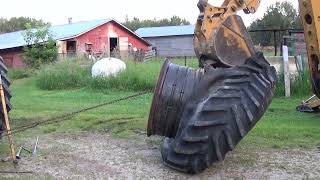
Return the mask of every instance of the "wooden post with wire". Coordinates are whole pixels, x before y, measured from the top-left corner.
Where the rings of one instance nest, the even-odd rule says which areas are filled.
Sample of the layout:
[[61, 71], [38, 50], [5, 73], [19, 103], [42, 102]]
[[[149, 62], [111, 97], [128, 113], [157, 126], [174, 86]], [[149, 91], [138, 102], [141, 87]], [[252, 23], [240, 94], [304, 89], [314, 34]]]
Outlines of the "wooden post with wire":
[[9, 122], [9, 120], [7, 108], [5, 97], [3, 85], [2, 80], [1, 74], [0, 76], [0, 91], [1, 101], [3, 116], [3, 122], [7, 132], [8, 140], [10, 146], [11, 154], [12, 161], [15, 163], [17, 162], [16, 157], [16, 153], [15, 148], [13, 142], [12, 134]]

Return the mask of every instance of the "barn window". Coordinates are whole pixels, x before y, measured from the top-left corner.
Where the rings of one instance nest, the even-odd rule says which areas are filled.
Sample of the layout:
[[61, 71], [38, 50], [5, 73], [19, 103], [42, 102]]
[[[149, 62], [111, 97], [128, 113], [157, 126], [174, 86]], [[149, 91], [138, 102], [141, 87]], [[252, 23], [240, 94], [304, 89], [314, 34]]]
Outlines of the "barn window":
[[90, 53], [91, 53], [92, 49], [92, 43], [85, 43], [85, 50]]

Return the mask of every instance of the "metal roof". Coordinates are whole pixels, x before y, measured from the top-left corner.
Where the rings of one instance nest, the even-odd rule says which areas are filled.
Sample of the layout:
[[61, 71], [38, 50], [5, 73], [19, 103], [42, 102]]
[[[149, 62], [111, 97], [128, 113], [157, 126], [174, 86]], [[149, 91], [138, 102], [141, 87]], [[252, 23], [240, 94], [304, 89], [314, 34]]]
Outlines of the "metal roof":
[[[131, 33], [140, 38], [146, 43], [149, 44], [149, 43], [127, 28], [117, 21], [113, 19], [103, 19], [101, 20], [85, 21], [69, 24], [68, 24], [53, 26], [49, 28], [55, 40], [64, 40], [74, 38], [79, 36], [95, 28], [111, 21], [115, 22], [124, 28]], [[13, 32], [0, 35], [0, 49], [5, 49], [24, 46], [26, 45], [26, 43], [24, 39], [23, 34], [25, 31], [16, 31], [18, 32]]]
[[153, 27], [139, 28], [139, 29], [135, 31], [138, 35], [144, 38], [147, 37], [155, 37], [172, 36], [189, 35], [193, 35], [194, 33], [195, 25], [185, 25], [181, 26], [173, 26], [157, 27]]

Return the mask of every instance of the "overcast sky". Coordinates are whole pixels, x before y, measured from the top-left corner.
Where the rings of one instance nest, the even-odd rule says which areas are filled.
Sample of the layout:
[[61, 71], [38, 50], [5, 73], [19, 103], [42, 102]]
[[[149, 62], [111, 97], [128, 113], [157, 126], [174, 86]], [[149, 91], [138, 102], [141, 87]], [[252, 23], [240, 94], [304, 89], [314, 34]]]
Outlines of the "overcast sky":
[[[51, 22], [54, 25], [67, 23], [68, 17], [73, 17], [73, 22], [98, 19], [114, 18], [122, 22], [123, 22], [127, 14], [130, 18], [137, 17], [141, 19], [166, 18], [176, 15], [189, 20], [193, 25], [199, 12], [197, 6], [196, 7], [198, 0], [2, 0], [1, 5], [0, 17], [8, 18], [20, 16], [31, 17]], [[268, 6], [276, 2], [276, 0], [262, 0], [261, 5], [257, 13], [253, 15], [244, 15], [240, 12], [247, 26], [255, 19], [263, 16]], [[209, 0], [210, 3], [214, 5], [219, 5], [224, 0]], [[298, 8], [298, 0], [290, 0], [296, 8]], [[286, 0], [277, 0], [281, 2]]]

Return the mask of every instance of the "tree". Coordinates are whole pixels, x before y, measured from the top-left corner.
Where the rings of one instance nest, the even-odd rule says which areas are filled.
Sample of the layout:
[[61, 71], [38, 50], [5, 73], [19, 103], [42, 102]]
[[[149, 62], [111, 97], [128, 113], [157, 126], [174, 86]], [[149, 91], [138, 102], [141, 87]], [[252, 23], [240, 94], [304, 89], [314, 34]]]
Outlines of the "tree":
[[[300, 18], [297, 11], [294, 7], [292, 3], [286, 1], [281, 3], [277, 2], [267, 8], [267, 12], [264, 14], [263, 18], [255, 20], [251, 25], [250, 24], [249, 30], [274, 29], [302, 29], [302, 24], [300, 20]], [[255, 44], [260, 44], [264, 46], [271, 45], [273, 44], [273, 34], [272, 32], [268, 32], [260, 33], [262, 32], [258, 32], [256, 33], [252, 33], [251, 35], [253, 40]], [[277, 40], [278, 42], [276, 43], [280, 43], [281, 39], [285, 32], [281, 32], [283, 33], [278, 34]]]
[[30, 23], [26, 23], [26, 30], [23, 35], [25, 40], [27, 44], [24, 48], [24, 56], [23, 60], [26, 65], [31, 68], [36, 69], [40, 67], [40, 65], [45, 64], [51, 63], [55, 61], [57, 57], [58, 53], [58, 49], [52, 35], [49, 30], [49, 26], [48, 25], [44, 26], [37, 24], [35, 30]]
[[5, 33], [17, 31], [21, 30], [25, 30], [26, 28], [25, 24], [29, 23], [32, 28], [35, 28], [37, 24], [38, 25], [44, 26], [46, 25], [50, 25], [50, 24], [45, 22], [41, 20], [33, 19], [35, 18], [21, 17], [14, 17], [9, 19], [0, 18], [0, 34]]
[[170, 26], [185, 25], [189, 25], [190, 23], [190, 22], [177, 16], [174, 16], [169, 19], [164, 19], [156, 20], [158, 19], [148, 20], [139, 20], [141, 19], [134, 17], [131, 21], [127, 16], [125, 21], [123, 24], [131, 30], [134, 31], [142, 27], [153, 27]]

